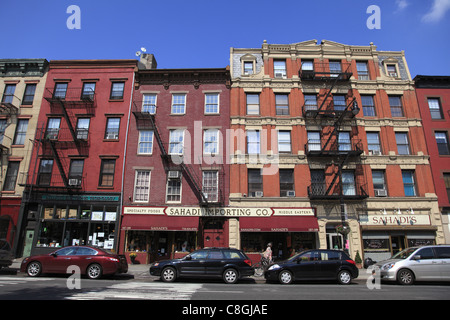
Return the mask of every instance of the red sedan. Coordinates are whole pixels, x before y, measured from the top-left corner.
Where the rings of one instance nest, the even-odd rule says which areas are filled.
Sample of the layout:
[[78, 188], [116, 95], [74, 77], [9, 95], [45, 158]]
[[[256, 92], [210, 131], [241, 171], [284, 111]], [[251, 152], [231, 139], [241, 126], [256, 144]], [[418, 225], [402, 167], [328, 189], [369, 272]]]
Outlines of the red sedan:
[[121, 255], [113, 254], [101, 249], [89, 246], [68, 246], [45, 255], [38, 255], [25, 258], [22, 262], [21, 267], [21, 272], [25, 272], [32, 277], [36, 277], [43, 273], [71, 273], [73, 269], [68, 267], [75, 266], [79, 266], [81, 274], [86, 275], [92, 279], [97, 279], [104, 275], [112, 275], [118, 273], [126, 273], [128, 270], [128, 265], [126, 261], [125, 256]]

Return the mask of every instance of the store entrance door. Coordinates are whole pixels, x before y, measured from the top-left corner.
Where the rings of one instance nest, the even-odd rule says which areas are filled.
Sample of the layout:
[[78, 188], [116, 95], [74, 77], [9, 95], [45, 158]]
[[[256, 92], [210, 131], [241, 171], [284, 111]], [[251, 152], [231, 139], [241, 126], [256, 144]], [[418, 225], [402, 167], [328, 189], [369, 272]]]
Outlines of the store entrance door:
[[204, 221], [203, 228], [203, 247], [227, 247], [226, 239], [224, 231], [224, 221], [217, 219], [209, 219]]
[[341, 234], [335, 233], [328, 233], [327, 236], [327, 249], [344, 250], [344, 244], [343, 237]]
[[400, 235], [396, 236], [392, 235], [391, 237], [391, 241], [392, 255], [393, 255], [401, 251], [406, 248], [405, 237], [406, 236]]

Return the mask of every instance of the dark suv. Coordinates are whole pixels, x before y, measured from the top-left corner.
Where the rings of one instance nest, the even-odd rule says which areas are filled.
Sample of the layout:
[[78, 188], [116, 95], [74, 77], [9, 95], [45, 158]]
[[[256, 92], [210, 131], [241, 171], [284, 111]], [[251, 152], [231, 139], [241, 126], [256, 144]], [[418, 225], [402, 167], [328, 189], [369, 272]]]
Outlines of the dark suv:
[[265, 274], [266, 281], [278, 281], [283, 284], [289, 284], [296, 280], [336, 280], [341, 284], [349, 284], [351, 280], [358, 277], [359, 271], [355, 263], [344, 251], [336, 250], [330, 250], [316, 249], [302, 252], [283, 262], [278, 262], [269, 267]]
[[240, 250], [231, 248], [205, 248], [193, 252], [181, 259], [166, 260], [153, 263], [150, 268], [150, 274], [154, 276], [160, 276], [161, 280], [165, 282], [172, 282], [181, 277], [192, 277], [196, 278], [217, 277], [222, 277], [225, 282], [231, 284], [236, 283], [240, 278], [253, 275], [254, 273], [251, 260]]

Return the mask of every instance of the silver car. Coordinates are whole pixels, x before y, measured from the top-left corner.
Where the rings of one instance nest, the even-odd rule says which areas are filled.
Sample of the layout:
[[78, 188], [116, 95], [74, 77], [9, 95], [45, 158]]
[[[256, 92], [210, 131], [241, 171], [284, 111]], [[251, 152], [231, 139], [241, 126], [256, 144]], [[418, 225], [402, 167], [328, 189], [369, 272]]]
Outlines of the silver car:
[[396, 281], [400, 284], [405, 285], [410, 285], [417, 281], [450, 281], [450, 245], [432, 245], [434, 246], [411, 247], [404, 250], [396, 254], [388, 260], [378, 262], [376, 265], [379, 269], [381, 276], [381, 280], [392, 281]]

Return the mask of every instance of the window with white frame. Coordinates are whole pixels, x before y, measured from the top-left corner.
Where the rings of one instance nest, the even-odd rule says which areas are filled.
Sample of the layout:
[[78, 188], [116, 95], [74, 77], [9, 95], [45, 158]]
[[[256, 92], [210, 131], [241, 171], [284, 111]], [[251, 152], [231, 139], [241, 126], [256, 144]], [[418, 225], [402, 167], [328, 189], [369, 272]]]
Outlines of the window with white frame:
[[389, 96], [389, 101], [391, 112], [392, 117], [403, 117], [404, 115], [402, 105], [401, 97], [399, 96]]
[[287, 153], [291, 152], [291, 132], [289, 131], [278, 131], [278, 151], [281, 153]]
[[247, 153], [250, 154], [259, 154], [260, 152], [260, 131], [256, 130], [248, 130], [247, 133]]
[[134, 195], [134, 202], [148, 202], [149, 200], [150, 184], [150, 179], [151, 171], [149, 170], [136, 170], [135, 174]]
[[275, 78], [286, 78], [286, 61], [284, 60], [274, 60], [274, 74]]
[[250, 75], [254, 73], [254, 65], [253, 61], [244, 61], [243, 64], [243, 69], [244, 75]]
[[208, 171], [203, 171], [202, 191], [207, 198], [208, 202], [217, 202], [218, 200], [218, 171], [216, 170], [210, 170]]
[[399, 132], [395, 133], [395, 134], [398, 152], [399, 155], [409, 155], [410, 153], [409, 146], [409, 142], [407, 133], [402, 132]]
[[138, 154], [152, 154], [153, 140], [153, 130], [139, 130], [138, 150]]
[[141, 112], [147, 112], [150, 114], [155, 114], [156, 112], [156, 108], [157, 94], [143, 94], [142, 108]]
[[305, 111], [316, 110], [318, 109], [317, 101], [317, 97], [314, 93], [314, 95], [310, 94], [306, 94], [304, 95], [305, 103]]
[[184, 140], [184, 130], [180, 129], [172, 129], [174, 130], [170, 130], [169, 141], [169, 154], [183, 154]]
[[276, 114], [279, 115], [289, 115], [289, 98], [288, 94], [275, 94], [275, 98]]
[[247, 107], [247, 114], [250, 115], [259, 115], [260, 110], [259, 109], [259, 94], [253, 94], [247, 93], [246, 97]]
[[354, 172], [352, 171], [343, 171], [342, 174], [342, 181], [343, 195], [356, 195], [355, 179]]
[[439, 98], [428, 98], [427, 100], [432, 120], [433, 119], [443, 119], [443, 116]]
[[219, 147], [218, 143], [219, 137], [219, 130], [217, 129], [209, 129], [204, 131], [204, 149], [203, 149], [205, 154], [218, 154]]
[[205, 114], [215, 114], [219, 113], [219, 93], [205, 93]]
[[186, 94], [184, 93], [174, 93], [172, 96], [172, 104], [171, 113], [174, 114], [185, 114], [186, 112]]
[[368, 132], [366, 133], [367, 137], [368, 151], [372, 153], [373, 154], [381, 154], [381, 150], [379, 134], [378, 132]]
[[307, 137], [308, 151], [320, 151], [321, 149], [321, 145], [320, 132], [316, 131], [308, 131], [307, 133]]
[[368, 67], [367, 66], [367, 62], [358, 62], [356, 63], [358, 78], [360, 80], [370, 80], [369, 75]]

